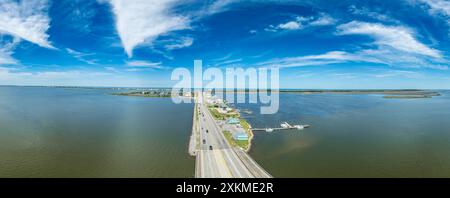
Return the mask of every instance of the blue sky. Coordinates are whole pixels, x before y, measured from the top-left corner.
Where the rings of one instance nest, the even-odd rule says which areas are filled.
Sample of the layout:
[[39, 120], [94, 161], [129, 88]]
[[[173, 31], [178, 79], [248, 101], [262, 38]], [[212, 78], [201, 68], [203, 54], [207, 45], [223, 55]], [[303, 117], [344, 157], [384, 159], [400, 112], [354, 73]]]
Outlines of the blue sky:
[[275, 66], [280, 68], [280, 87], [285, 88], [329, 88], [334, 89], [357, 88], [419, 88], [450, 89], [449, 53], [450, 43], [450, 2], [446, 0], [348, 1], [337, 0], [295, 1], [255, 1], [219, 0], [215, 1], [141, 0], [0, 0], [0, 85], [69, 85], [92, 86], [172, 86], [175, 82], [170, 80], [171, 71], [178, 67], [193, 68], [193, 59], [202, 59], [205, 67], [260, 67]]

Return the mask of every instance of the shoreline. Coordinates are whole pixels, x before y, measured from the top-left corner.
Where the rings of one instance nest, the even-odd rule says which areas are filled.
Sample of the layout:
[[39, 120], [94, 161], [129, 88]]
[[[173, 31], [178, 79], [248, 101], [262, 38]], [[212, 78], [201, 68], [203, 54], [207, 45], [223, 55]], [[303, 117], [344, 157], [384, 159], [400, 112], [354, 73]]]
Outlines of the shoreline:
[[[248, 129], [245, 129], [246, 133], [248, 134], [249, 138], [247, 141], [248, 143], [247, 148], [246, 148], [243, 150], [247, 153], [251, 150], [252, 144], [252, 142], [254, 138], [254, 134], [252, 129], [252, 125], [245, 119], [241, 117], [240, 113], [238, 114], [238, 119], [243, 120], [241, 121], [245, 122], [248, 127]], [[234, 109], [238, 110], [240, 112], [239, 109], [237, 108]]]
[[197, 103], [195, 103], [194, 108], [192, 122], [193, 123], [192, 128], [191, 134], [189, 138], [188, 147], [188, 152], [190, 156], [194, 157], [196, 156], [199, 142], [198, 138], [197, 129], [198, 129], [197, 124], [198, 117], [197, 114]]
[[251, 130], [252, 127], [250, 123], [247, 122], [249, 121], [246, 121], [248, 124], [250, 128], [249, 131], [250, 135], [249, 137], [247, 150], [246, 148], [245, 151], [247, 153], [251, 150], [252, 146], [252, 142], [254, 138], [254, 135], [253, 130]]
[[391, 89], [393, 90], [385, 89], [377, 89], [369, 90], [371, 89], [351, 90], [318, 90], [320, 89], [307, 90], [296, 89], [290, 90], [285, 89], [273, 90], [257, 90], [251, 89], [253, 90], [219, 90], [216, 92], [227, 93], [245, 94], [250, 93], [266, 93], [289, 94], [372, 94], [383, 95], [383, 98], [395, 98], [399, 99], [418, 98], [430, 98], [438, 96], [441, 96], [441, 93], [437, 90], [409, 89]]

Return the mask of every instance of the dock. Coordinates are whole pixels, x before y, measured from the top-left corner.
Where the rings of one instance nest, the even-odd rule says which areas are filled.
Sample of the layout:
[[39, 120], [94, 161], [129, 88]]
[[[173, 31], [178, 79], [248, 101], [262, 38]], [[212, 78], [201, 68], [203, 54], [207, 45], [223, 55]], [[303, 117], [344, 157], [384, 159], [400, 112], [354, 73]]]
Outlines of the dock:
[[254, 128], [250, 130], [255, 131], [261, 131], [272, 132], [278, 130], [290, 130], [294, 129], [298, 130], [302, 130], [310, 127], [310, 125], [290, 125], [289, 123], [285, 122], [284, 122], [279, 126], [281, 127], [271, 128]]

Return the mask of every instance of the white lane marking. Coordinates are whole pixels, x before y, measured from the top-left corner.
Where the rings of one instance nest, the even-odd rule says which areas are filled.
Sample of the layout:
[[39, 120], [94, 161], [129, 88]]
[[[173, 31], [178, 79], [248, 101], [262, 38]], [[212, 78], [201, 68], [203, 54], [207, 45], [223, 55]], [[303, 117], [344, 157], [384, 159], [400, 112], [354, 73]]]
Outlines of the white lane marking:
[[[222, 150], [223, 153], [220, 152], [220, 154], [223, 154], [222, 156], [223, 160], [225, 162], [225, 166], [227, 167], [229, 172], [234, 173], [232, 172], [236, 173], [231, 175], [234, 177], [238, 177], [240, 178], [244, 177], [241, 172], [239, 168], [237, 168], [236, 163], [237, 162], [243, 170], [241, 170], [247, 173], [249, 172], [246, 167], [239, 163], [239, 160], [233, 160], [230, 156], [229, 151], [234, 152], [231, 148], [230, 150], [226, 149], [228, 150]], [[207, 125], [213, 125], [213, 127], [211, 128], [215, 129], [211, 131], [211, 133], [215, 133], [214, 137], [217, 137], [213, 139], [217, 142], [218, 140], [218, 145], [220, 145], [223, 147], [228, 148], [230, 147], [227, 142], [224, 141], [224, 137], [216, 123], [214, 121], [209, 111], [203, 113], [207, 115], [208, 121], [205, 122], [209, 124]], [[233, 170], [234, 171], [230, 171], [230, 165]], [[223, 156], [224, 155], [226, 156], [227, 161]], [[204, 109], [204, 105], [203, 108], [201, 109]]]
[[204, 153], [201, 149], [200, 151], [200, 155], [201, 169], [201, 177], [204, 177], [205, 176], [205, 172], [204, 159]]
[[231, 172], [226, 164], [226, 163], [220, 150], [214, 150], [214, 151], [216, 162], [217, 163], [219, 164], [218, 167], [220, 169], [219, 173], [220, 173], [222, 178], [231, 178], [232, 176]]

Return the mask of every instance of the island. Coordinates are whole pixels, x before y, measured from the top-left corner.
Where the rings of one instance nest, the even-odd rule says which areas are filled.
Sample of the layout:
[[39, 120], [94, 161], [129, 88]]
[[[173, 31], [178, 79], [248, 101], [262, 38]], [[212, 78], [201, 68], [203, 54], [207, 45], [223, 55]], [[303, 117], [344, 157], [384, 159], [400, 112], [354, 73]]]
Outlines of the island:
[[[170, 98], [172, 97], [172, 93], [170, 89], [146, 89], [144, 90], [134, 90], [132, 91], [115, 93], [111, 93], [112, 95], [125, 96], [147, 97], [156, 98]], [[182, 91], [177, 95], [180, 97], [192, 97], [192, 92], [188, 91]]]
[[290, 89], [268, 90], [253, 90], [248, 89], [246, 90], [226, 90], [222, 92], [248, 93], [267, 92], [293, 94], [370, 94], [383, 95], [383, 98], [390, 99], [408, 99], [427, 98], [431, 98], [437, 96], [441, 96], [440, 92], [433, 90], [409, 89], [349, 89], [342, 89], [338, 90], [328, 89]]

